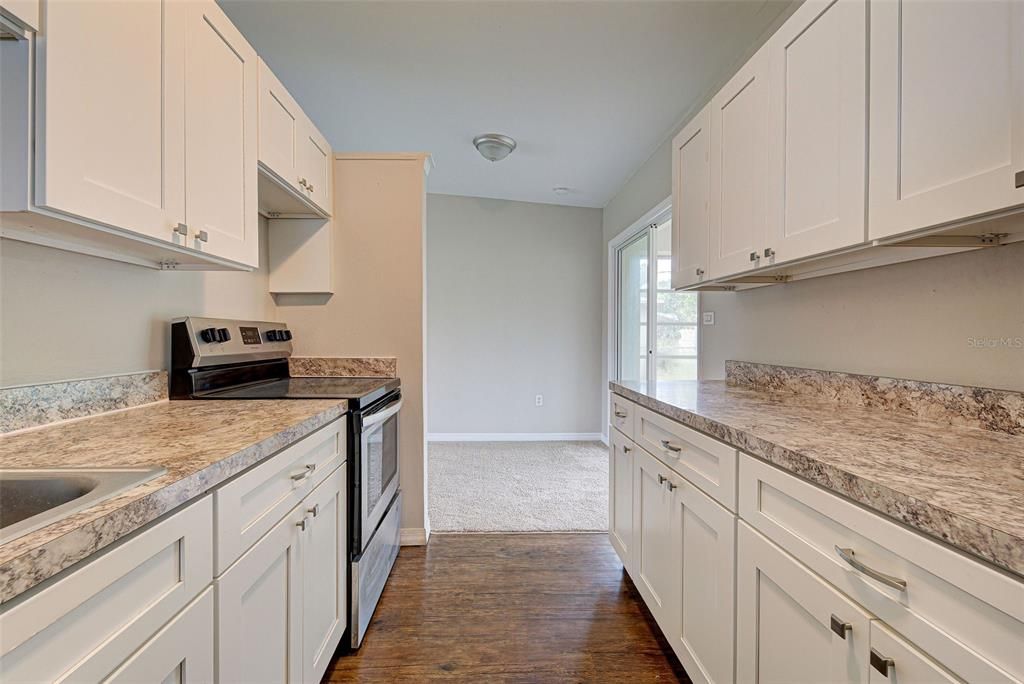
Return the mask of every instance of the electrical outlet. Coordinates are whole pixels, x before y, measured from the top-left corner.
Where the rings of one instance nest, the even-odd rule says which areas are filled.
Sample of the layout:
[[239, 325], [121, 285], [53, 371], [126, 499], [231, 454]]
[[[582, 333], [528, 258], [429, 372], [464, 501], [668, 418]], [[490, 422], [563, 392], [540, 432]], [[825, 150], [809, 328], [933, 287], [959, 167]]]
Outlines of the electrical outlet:
[[537, 394], [535, 397], [535, 406], [539, 407], [543, 406], [543, 403], [544, 399], [542, 394]]
[[703, 325], [713, 326], [715, 323], [715, 315], [713, 311], [702, 312], [702, 319]]

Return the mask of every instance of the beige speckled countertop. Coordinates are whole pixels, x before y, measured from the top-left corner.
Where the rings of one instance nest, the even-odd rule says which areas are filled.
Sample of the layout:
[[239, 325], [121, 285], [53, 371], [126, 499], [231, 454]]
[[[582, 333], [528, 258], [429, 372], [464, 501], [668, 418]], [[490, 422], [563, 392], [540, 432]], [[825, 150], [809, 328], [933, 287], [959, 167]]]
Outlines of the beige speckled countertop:
[[164, 402], [11, 434], [0, 437], [0, 468], [51, 467], [99, 467], [152, 465], [167, 468], [165, 474], [52, 524], [0, 545], [0, 602], [4, 602], [194, 498], [346, 413], [346, 402], [335, 400], [261, 400], [257, 401], [186, 401]]
[[609, 383], [613, 392], [818, 484], [922, 532], [1016, 574], [1024, 577], [1024, 437], [976, 428], [954, 426], [871, 408], [838, 405], [826, 400], [772, 392], [715, 381], [662, 383], [653, 388], [641, 383]]

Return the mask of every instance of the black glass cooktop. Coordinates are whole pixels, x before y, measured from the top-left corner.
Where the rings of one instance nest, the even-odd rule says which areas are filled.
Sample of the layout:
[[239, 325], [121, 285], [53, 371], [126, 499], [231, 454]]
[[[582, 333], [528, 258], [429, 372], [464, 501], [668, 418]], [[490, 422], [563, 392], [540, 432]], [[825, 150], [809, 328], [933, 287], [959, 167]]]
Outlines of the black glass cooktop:
[[250, 384], [195, 395], [196, 398], [225, 400], [230, 399], [344, 399], [365, 406], [401, 385], [398, 379], [388, 378], [292, 377]]

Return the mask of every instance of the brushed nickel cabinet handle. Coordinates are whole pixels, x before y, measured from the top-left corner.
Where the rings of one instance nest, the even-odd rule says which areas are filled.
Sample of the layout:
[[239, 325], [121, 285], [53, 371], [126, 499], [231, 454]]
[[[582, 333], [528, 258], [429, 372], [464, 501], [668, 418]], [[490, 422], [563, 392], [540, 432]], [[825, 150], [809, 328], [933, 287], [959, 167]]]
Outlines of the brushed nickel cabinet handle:
[[624, 418], [628, 416], [627, 412], [615, 411], [614, 415], [620, 418]]
[[312, 508], [307, 508], [307, 512], [311, 514], [314, 519], [319, 515], [320, 508], [319, 504], [315, 504]]
[[300, 177], [298, 180], [300, 186], [305, 187], [307, 187], [307, 182], [305, 178]]
[[753, 262], [757, 261], [760, 257], [756, 251], [749, 253], [749, 259], [752, 263]]
[[307, 185], [307, 187], [308, 191], [312, 192], [314, 191], [314, 187], [311, 183]]
[[775, 256], [775, 253], [773, 249], [769, 247], [768, 247], [764, 249], [763, 254], [765, 258], [770, 258]]
[[662, 475], [660, 474], [656, 477], [658, 477], [658, 481], [659, 485], [662, 485], [666, 482], [666, 478]]
[[301, 531], [306, 531], [307, 527], [307, 518], [304, 517], [302, 520], [296, 523], [296, 526], [300, 528]]
[[174, 232], [185, 237], [189, 236], [188, 235], [188, 228], [187, 224], [179, 222], [173, 229]]
[[832, 614], [830, 617], [830, 627], [833, 632], [843, 639], [846, 640], [848, 632], [852, 632], [853, 627], [850, 623], [840, 620], [836, 615]]
[[1024, 188], [1024, 170], [1023, 170], [1016, 173], [1015, 178], [1015, 188]]
[[313, 464], [307, 464], [304, 471], [298, 474], [291, 475], [291, 479], [295, 481], [299, 481], [304, 480], [310, 476], [314, 471], [317, 465]]
[[632, 448], [628, 446], [623, 446], [623, 452], [626, 453], [630, 453], [632, 450]]
[[670, 492], [675, 490], [677, 487], [677, 485], [666, 479], [666, 483], [668, 488]]
[[664, 449], [671, 451], [676, 453], [681, 452], [682, 448], [678, 446], [673, 444], [668, 440], [661, 440], [661, 444]]
[[907, 584], [906, 580], [883, 573], [867, 566], [855, 558], [855, 551], [851, 548], [843, 548], [835, 545], [835, 550], [839, 557], [855, 569], [867, 576], [885, 585], [902, 591], [906, 590]]
[[695, 270], [696, 276], [700, 277], [704, 275], [705, 272], [704, 269], [698, 268]]
[[895, 668], [895, 663], [893, 659], [885, 656], [872, 647], [870, 650], [870, 664], [873, 667], [884, 676], [888, 678], [890, 670]]
[[208, 233], [204, 230], [199, 230], [196, 235], [197, 240], [204, 243], [208, 242]]

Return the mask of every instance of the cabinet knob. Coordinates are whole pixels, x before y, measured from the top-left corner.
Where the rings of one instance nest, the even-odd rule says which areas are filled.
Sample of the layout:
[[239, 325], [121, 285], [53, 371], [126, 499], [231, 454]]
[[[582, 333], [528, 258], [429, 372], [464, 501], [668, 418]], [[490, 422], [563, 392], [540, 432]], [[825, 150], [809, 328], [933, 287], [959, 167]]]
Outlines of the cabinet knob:
[[298, 182], [302, 187], [306, 187], [308, 186], [307, 181], [305, 178], [300, 177]]
[[308, 514], [309, 512], [315, 519], [318, 515], [320, 509], [319, 504], [315, 504], [312, 508], [307, 509]]
[[769, 247], [768, 247], [764, 249], [763, 253], [765, 258], [770, 258], [775, 256], [775, 253], [773, 249]]
[[307, 527], [307, 518], [304, 517], [302, 520], [296, 523], [296, 526], [300, 528], [301, 531], [306, 531]]
[[696, 276], [700, 277], [703, 276], [705, 272], [704, 269], [698, 268], [695, 270]]
[[314, 187], [311, 183], [307, 185], [307, 189], [311, 192], [315, 191], [314, 190]]
[[187, 224], [183, 223], [179, 223], [173, 228], [174, 232], [182, 236], [187, 237], [188, 235], [188, 228]]
[[626, 453], [630, 453], [632, 450], [632, 448], [628, 446], [623, 446], [623, 452]]
[[208, 234], [206, 230], [201, 230], [197, 232], [196, 237], [197, 240], [204, 243], [208, 242]]
[[751, 252], [749, 255], [749, 259], [752, 263], [756, 261], [760, 258], [757, 252], [755, 251], [756, 252]]
[[658, 477], [658, 481], [659, 485], [662, 485], [666, 482], [666, 478], [662, 475], [660, 474], [656, 477]]
[[1015, 173], [1015, 188], [1024, 188], [1024, 170]]
[[666, 481], [667, 485], [668, 488], [670, 492], [675, 490], [677, 487], [677, 485], [670, 481]]

